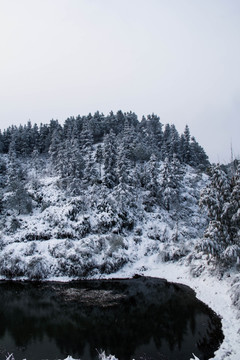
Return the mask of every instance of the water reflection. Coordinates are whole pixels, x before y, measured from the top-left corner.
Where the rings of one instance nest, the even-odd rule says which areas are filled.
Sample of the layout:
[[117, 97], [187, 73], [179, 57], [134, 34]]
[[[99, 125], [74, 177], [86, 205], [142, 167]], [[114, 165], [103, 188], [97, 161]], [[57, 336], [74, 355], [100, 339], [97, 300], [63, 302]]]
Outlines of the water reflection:
[[26, 358], [30, 360], [49, 359], [62, 359], [69, 354], [76, 358], [87, 360], [97, 359], [97, 350], [103, 349], [108, 353], [115, 354], [120, 360], [137, 359], [189, 359], [193, 353], [203, 359], [209, 359], [218, 347], [223, 338], [220, 321], [208, 307], [196, 299], [193, 291], [186, 286], [173, 284], [159, 279], [141, 277], [134, 279], [127, 280], [95, 281], [84, 281], [66, 284], [50, 283], [41, 284], [4, 282], [0, 284], [0, 350], [4, 356], [4, 351], [13, 352], [16, 360]]

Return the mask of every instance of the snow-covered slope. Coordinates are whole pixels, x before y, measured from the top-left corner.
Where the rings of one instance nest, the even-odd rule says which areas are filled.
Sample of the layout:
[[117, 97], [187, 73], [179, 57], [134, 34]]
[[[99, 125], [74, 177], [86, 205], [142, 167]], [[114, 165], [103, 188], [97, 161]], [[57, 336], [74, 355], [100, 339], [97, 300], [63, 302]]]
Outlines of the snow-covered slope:
[[[189, 166], [185, 166], [181, 182], [179, 186], [179, 204], [168, 211], [156, 203], [150, 206], [147, 202], [149, 194], [146, 190], [132, 189], [131, 198], [127, 198], [124, 204], [119, 202], [117, 194], [106, 187], [94, 185], [87, 187], [76, 196], [72, 196], [59, 187], [59, 177], [43, 175], [37, 179], [37, 183], [31, 179], [27, 184], [27, 189], [32, 198], [32, 210], [30, 214], [17, 214], [15, 210], [8, 209], [2, 217], [1, 226], [1, 235], [0, 274], [2, 278], [49, 279], [55, 277], [89, 277], [113, 273], [129, 262], [133, 263], [154, 253], [163, 261], [177, 260], [192, 253], [197, 242], [202, 236], [206, 220], [198, 207], [199, 193], [206, 181], [206, 176], [199, 174]], [[10, 194], [6, 193], [5, 198]]]
[[[198, 297], [212, 307], [223, 319], [224, 342], [214, 358], [219, 359], [238, 360], [240, 351], [239, 308], [240, 310], [240, 279], [237, 269], [231, 268], [222, 270], [214, 264], [211, 257], [202, 252], [200, 245], [207, 222], [206, 214], [199, 209], [200, 190], [209, 182], [207, 176], [187, 165], [182, 165], [179, 174], [176, 198], [171, 197], [170, 190], [174, 192], [176, 188], [168, 189], [165, 185], [164, 201], [169, 201], [165, 208], [159, 201], [151, 201], [151, 190], [131, 185], [124, 191], [118, 187], [111, 189], [98, 183], [83, 185], [76, 195], [63, 188], [60, 177], [54, 175], [46, 165], [36, 174], [26, 161], [25, 166], [28, 177], [24, 187], [31, 200], [31, 211], [19, 211], [9, 206], [12, 193], [6, 190], [2, 199], [5, 206], [1, 214], [0, 224], [1, 228], [0, 241], [0, 279], [62, 280], [66, 281], [74, 278], [129, 277], [137, 273], [165, 278], [170, 281], [175, 281], [187, 284], [196, 290]], [[160, 162], [158, 182], [161, 186], [164, 163]]]

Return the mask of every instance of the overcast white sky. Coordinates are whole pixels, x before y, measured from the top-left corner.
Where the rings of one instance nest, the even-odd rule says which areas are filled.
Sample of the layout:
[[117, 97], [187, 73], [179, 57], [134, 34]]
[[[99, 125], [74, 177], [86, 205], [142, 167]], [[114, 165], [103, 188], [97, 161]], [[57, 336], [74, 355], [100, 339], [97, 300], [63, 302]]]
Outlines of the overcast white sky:
[[97, 111], [107, 114], [112, 110], [135, 111], [139, 117], [155, 112], [160, 117], [162, 123], [174, 123], [180, 132], [189, 124], [191, 133], [204, 148], [212, 161], [229, 162], [231, 143], [234, 155], [240, 158], [240, 0], [235, 0], [0, 0], [0, 129], [13, 125], [25, 124], [29, 119], [34, 123], [47, 123], [53, 118], [62, 122], [69, 116], [83, 115]]

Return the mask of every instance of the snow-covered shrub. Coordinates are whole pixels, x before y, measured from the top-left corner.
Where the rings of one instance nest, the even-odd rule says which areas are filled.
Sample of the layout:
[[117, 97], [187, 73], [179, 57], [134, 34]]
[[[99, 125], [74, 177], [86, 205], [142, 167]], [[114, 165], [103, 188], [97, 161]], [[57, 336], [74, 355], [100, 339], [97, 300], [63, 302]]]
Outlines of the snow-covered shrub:
[[206, 268], [204, 264], [195, 264], [197, 265], [192, 265], [190, 269], [190, 272], [193, 277], [197, 277], [201, 276], [201, 275], [205, 269]]
[[18, 188], [13, 191], [7, 193], [6, 192], [3, 200], [4, 206], [4, 208], [7, 209], [15, 210], [15, 211], [17, 215], [22, 214], [29, 214], [31, 213], [33, 208], [32, 205], [32, 200], [27, 190], [20, 184]]
[[60, 276], [65, 276], [76, 277], [80, 278], [87, 274], [88, 269], [88, 264], [83, 264], [82, 260], [81, 262], [81, 257], [76, 255], [69, 258], [65, 258], [63, 257], [58, 260], [57, 267], [57, 272], [58, 272]]
[[31, 258], [31, 259], [28, 263], [27, 268], [26, 266], [26, 271], [24, 275], [26, 276], [31, 280], [41, 280], [47, 278], [48, 274], [49, 276], [50, 271], [48, 262], [43, 257], [39, 256], [35, 256]]
[[24, 249], [24, 255], [27, 256], [32, 256], [36, 250], [37, 246], [35, 242], [33, 241], [34, 242], [26, 243], [25, 251]]
[[43, 212], [51, 205], [50, 201], [42, 201], [41, 203], [40, 201], [41, 207], [41, 212]]
[[240, 256], [240, 246], [235, 244], [233, 245], [229, 245], [220, 255], [220, 257], [224, 265], [234, 265], [238, 263]]
[[62, 242], [58, 242], [60, 243], [54, 243], [53, 245], [49, 244], [48, 246], [48, 250], [50, 254], [53, 258], [57, 258], [58, 260], [58, 258], [65, 257], [66, 253], [63, 245]]
[[4, 255], [0, 257], [0, 274], [4, 276], [9, 279], [17, 277], [21, 277], [25, 275], [26, 271], [26, 265], [23, 261], [23, 260], [20, 256], [11, 254], [9, 253], [5, 253]]
[[169, 230], [167, 226], [164, 226], [163, 230], [162, 231], [161, 238], [160, 236], [160, 241], [164, 243], [169, 241], [170, 237]]
[[138, 227], [136, 229], [135, 227], [134, 233], [135, 235], [140, 236], [141, 236], [143, 232], [142, 229], [143, 228]]
[[128, 261], [128, 260], [127, 256], [118, 256], [115, 254], [114, 254], [110, 257], [106, 257], [104, 262], [99, 266], [99, 269], [102, 274], [110, 274], [115, 272], [122, 268]]
[[80, 238], [84, 237], [90, 232], [91, 228], [91, 225], [88, 216], [84, 216], [81, 221], [78, 222], [76, 226], [74, 226], [74, 228], [79, 239]]
[[155, 225], [153, 226], [149, 229], [148, 234], [147, 234], [150, 239], [155, 240], [160, 240], [161, 238], [162, 232], [160, 228], [159, 228]]
[[155, 241], [150, 241], [152, 242], [148, 242], [148, 244], [145, 249], [144, 256], [149, 256], [155, 254], [159, 252], [159, 243]]
[[133, 240], [135, 244], [138, 244], [142, 243], [142, 239], [143, 240], [141, 236], [135, 236], [134, 235]]
[[110, 235], [106, 237], [106, 239], [108, 242], [110, 246], [110, 247], [108, 251], [108, 255], [110, 256], [115, 252], [116, 252], [120, 249], [122, 249], [126, 248], [123, 237], [119, 235], [113, 234]]
[[8, 354], [6, 358], [6, 360], [15, 360], [14, 355], [12, 354]]
[[28, 241], [32, 241], [30, 242], [37, 240], [43, 241], [48, 240], [52, 237], [52, 234], [49, 232], [48, 231], [44, 232], [40, 232], [38, 233], [35, 229], [35, 232], [31, 231], [32, 232], [25, 232], [21, 235], [20, 240], [25, 242]]
[[117, 358], [113, 355], [109, 355], [107, 356], [105, 352], [106, 351], [103, 351], [99, 353], [99, 360], [118, 360], [118, 358]]
[[14, 233], [15, 232], [21, 227], [21, 224], [19, 220], [14, 216], [11, 219], [10, 226], [9, 230]]
[[118, 221], [117, 217], [115, 213], [111, 211], [110, 213], [106, 212], [101, 213], [96, 215], [96, 222], [93, 229], [94, 229], [94, 232], [102, 234], [107, 232], [111, 230], [117, 223], [120, 229], [120, 224], [118, 224]]
[[201, 246], [203, 251], [207, 253], [211, 253], [213, 255], [217, 257], [220, 255], [221, 251], [223, 251], [226, 245], [224, 240], [224, 229], [220, 221], [210, 221], [209, 225], [205, 232], [203, 241], [202, 242]]
[[173, 243], [167, 243], [169, 244], [164, 245], [162, 250], [161, 250], [159, 254], [162, 261], [166, 262], [171, 261], [176, 261], [180, 259], [188, 254], [190, 250], [188, 248], [184, 243], [177, 244]]

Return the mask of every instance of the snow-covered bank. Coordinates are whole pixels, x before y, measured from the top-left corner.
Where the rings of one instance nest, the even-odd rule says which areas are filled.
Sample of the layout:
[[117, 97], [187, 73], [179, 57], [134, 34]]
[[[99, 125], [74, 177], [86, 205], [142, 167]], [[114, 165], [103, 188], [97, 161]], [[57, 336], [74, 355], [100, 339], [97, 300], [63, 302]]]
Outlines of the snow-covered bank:
[[[167, 279], [168, 281], [186, 284], [196, 291], [197, 297], [215, 311], [222, 319], [222, 327], [224, 335], [224, 339], [219, 349], [215, 353], [214, 359], [219, 360], [239, 360], [240, 356], [240, 322], [237, 318], [237, 311], [232, 304], [230, 293], [231, 284], [232, 280], [231, 276], [223, 278], [219, 281], [216, 276], [210, 276], [207, 272], [198, 277], [193, 277], [189, 271], [189, 267], [182, 264], [174, 263], [163, 263], [159, 261], [157, 256], [153, 254], [153, 256], [145, 258], [134, 264], [128, 264], [120, 271], [114, 274], [114, 277], [121, 278], [130, 277], [137, 273], [142, 275], [163, 278]], [[112, 277], [112, 274], [107, 277]]]

